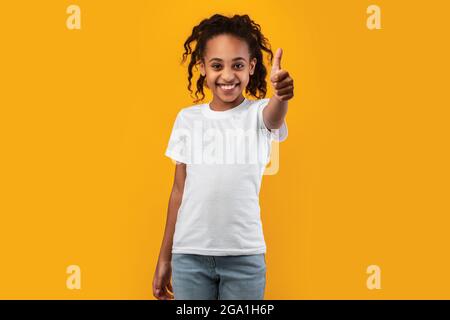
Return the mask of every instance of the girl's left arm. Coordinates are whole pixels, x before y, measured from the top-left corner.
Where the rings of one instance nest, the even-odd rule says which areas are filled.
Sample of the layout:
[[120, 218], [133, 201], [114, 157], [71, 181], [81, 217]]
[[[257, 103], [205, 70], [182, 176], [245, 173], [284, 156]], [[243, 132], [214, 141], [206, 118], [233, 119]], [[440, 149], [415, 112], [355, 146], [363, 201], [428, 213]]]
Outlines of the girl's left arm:
[[281, 69], [281, 65], [282, 49], [280, 48], [276, 51], [273, 67], [272, 67], [270, 79], [274, 90], [274, 94], [270, 99], [268, 104], [263, 111], [263, 119], [268, 129], [279, 129], [283, 124], [288, 108], [288, 100], [292, 99], [294, 95], [294, 87], [292, 78], [287, 71]]

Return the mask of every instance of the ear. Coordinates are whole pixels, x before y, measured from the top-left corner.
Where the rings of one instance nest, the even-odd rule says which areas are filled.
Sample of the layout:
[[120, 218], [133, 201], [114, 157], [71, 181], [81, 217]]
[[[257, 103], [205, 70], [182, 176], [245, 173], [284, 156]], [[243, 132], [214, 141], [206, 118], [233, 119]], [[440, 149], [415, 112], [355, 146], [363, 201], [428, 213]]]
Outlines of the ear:
[[198, 63], [198, 64], [200, 71], [201, 75], [204, 76], [206, 75], [205, 65], [204, 64], [202, 60], [201, 59]]
[[257, 63], [257, 59], [255, 58], [253, 58], [250, 62], [250, 75], [254, 75], [253, 74], [255, 70], [255, 67]]
[[[206, 75], [206, 69], [202, 59], [201, 61], [198, 62], [198, 64], [200, 71], [201, 75], [205, 77]], [[209, 89], [209, 87], [207, 83], [206, 78], [205, 81], [203, 83], [205, 87]]]

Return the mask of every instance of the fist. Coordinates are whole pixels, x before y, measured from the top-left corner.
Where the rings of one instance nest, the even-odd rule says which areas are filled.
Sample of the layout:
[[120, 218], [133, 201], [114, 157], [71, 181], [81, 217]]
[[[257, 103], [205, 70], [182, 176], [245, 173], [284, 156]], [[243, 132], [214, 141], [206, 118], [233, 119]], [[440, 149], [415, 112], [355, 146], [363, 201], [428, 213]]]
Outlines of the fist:
[[286, 101], [290, 99], [294, 96], [294, 89], [293, 80], [287, 71], [281, 69], [281, 65], [282, 49], [278, 48], [275, 55], [270, 77], [274, 91], [274, 95], [278, 100], [282, 101]]

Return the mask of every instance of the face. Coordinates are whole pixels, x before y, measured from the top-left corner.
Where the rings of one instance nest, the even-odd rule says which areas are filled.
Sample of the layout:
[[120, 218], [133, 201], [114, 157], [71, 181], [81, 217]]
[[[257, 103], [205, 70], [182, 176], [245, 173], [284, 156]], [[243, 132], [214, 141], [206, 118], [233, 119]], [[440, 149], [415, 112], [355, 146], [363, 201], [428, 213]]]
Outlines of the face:
[[203, 60], [199, 63], [200, 67], [200, 71], [202, 75], [206, 76], [206, 85], [213, 93], [215, 102], [226, 104], [233, 102], [242, 97], [242, 93], [245, 89], [250, 80], [250, 76], [254, 73], [257, 58], [253, 58], [250, 62], [250, 55], [248, 46], [246, 42], [236, 37], [229, 35], [218, 35], [207, 42], [205, 53]]

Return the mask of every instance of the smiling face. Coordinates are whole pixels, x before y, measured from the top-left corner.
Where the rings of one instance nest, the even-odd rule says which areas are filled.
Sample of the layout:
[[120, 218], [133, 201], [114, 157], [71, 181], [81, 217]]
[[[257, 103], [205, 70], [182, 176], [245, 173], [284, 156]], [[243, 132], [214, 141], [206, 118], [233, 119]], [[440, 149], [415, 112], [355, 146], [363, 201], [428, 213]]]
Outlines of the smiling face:
[[214, 37], [207, 42], [205, 53], [203, 60], [199, 63], [201, 75], [206, 75], [206, 84], [213, 94], [213, 99], [212, 104], [220, 108], [227, 108], [237, 106], [243, 97], [242, 93], [245, 89], [250, 80], [250, 76], [254, 71], [256, 63], [256, 57], [250, 61], [250, 55], [248, 46], [246, 42], [234, 36], [223, 34]]

